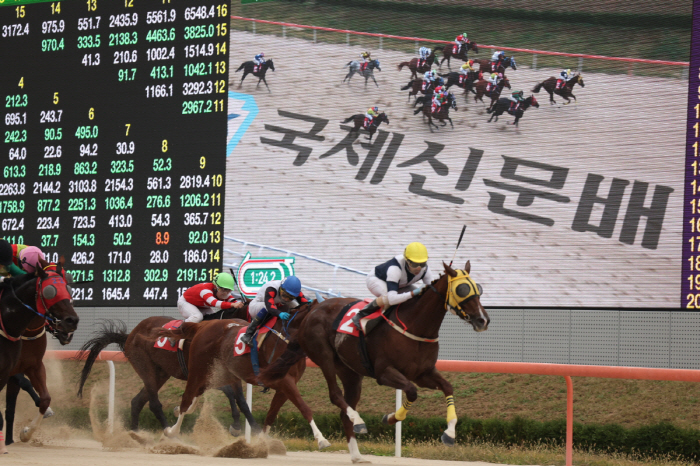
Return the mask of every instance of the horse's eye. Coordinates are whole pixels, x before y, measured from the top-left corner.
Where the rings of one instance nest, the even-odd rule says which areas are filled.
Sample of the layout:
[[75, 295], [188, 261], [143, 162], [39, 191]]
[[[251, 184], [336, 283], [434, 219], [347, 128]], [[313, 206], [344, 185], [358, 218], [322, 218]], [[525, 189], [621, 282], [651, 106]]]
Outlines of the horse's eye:
[[461, 283], [463, 284], [458, 285], [456, 289], [456, 292], [459, 297], [463, 298], [467, 297], [470, 293], [471, 289], [470, 285], [466, 283]]

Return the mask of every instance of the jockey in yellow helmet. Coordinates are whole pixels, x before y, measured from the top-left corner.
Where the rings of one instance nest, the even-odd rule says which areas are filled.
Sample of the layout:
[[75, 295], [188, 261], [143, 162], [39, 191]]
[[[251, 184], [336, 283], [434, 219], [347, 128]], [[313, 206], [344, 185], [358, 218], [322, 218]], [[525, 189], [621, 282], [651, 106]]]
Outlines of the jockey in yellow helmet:
[[360, 320], [384, 306], [393, 306], [406, 301], [419, 294], [424, 286], [432, 283], [433, 277], [427, 264], [428, 254], [426, 247], [418, 242], [413, 242], [406, 247], [403, 254], [398, 255], [386, 262], [375, 267], [367, 276], [367, 287], [377, 298], [362, 309], [352, 319], [355, 325], [360, 328]]

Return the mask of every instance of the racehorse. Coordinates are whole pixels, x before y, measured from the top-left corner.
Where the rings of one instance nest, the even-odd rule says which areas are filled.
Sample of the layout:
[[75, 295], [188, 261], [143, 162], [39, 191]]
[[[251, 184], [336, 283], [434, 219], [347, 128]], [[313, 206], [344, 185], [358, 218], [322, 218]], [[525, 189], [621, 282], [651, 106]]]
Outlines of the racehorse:
[[[26, 274], [6, 280], [0, 288], [0, 337], [0, 391], [4, 388], [10, 376], [18, 365], [22, 352], [22, 341], [21, 337], [30, 325], [41, 327], [36, 323], [48, 321], [69, 339], [77, 328], [79, 319], [72, 305], [71, 291], [64, 277], [62, 264], [58, 264], [55, 270], [45, 270], [37, 263], [35, 274]], [[46, 391], [40, 401], [40, 414], [31, 424], [35, 429], [39, 424], [51, 401]], [[0, 454], [7, 453], [4, 436], [0, 434]], [[0, 432], [5, 421], [0, 413]], [[40, 380], [35, 377], [33, 381], [40, 385]]]
[[491, 102], [488, 108], [491, 108], [498, 99], [504, 87], [511, 89], [511, 86], [508, 79], [504, 76], [498, 83], [496, 87], [492, 87], [490, 91], [486, 90], [489, 83], [485, 80], [480, 80], [475, 84], [476, 94], [474, 98], [475, 102], [480, 99], [485, 106], [485, 104], [483, 100], [483, 96], [486, 95], [491, 98]]
[[473, 88], [474, 83], [478, 78], [478, 72], [474, 71], [470, 71], [466, 76], [461, 74], [457, 72], [451, 72], [447, 74], [440, 74], [441, 77], [447, 78], [447, 82], [445, 86], [448, 90], [451, 86], [456, 85], [465, 90], [465, 93], [470, 91], [475, 92]]
[[[176, 330], [160, 329], [160, 335], [185, 339], [190, 342], [190, 351], [189, 358], [191, 369], [185, 390], [180, 403], [178, 419], [175, 425], [165, 430], [165, 436], [178, 436], [185, 413], [190, 414], [194, 409], [197, 399], [206, 390], [217, 359], [221, 364], [224, 381], [243, 380], [252, 384], [257, 384], [257, 377], [252, 364], [251, 353], [245, 353], [246, 346], [240, 339], [248, 322], [244, 320], [216, 321], [196, 324], [186, 323]], [[267, 434], [281, 407], [289, 398], [309, 423], [320, 449], [329, 447], [330, 443], [325, 439], [313, 420], [311, 408], [303, 401], [296, 384], [303, 374], [306, 366], [304, 360], [296, 360], [286, 375], [265, 385], [276, 391], [265, 419], [262, 434]], [[300, 307], [286, 323], [278, 318], [274, 325], [264, 324], [270, 331], [257, 349], [260, 367], [265, 367], [284, 353], [288, 343], [289, 334], [296, 334], [299, 324], [314, 306], [314, 302]]]
[[514, 124], [517, 128], [519, 119], [521, 119], [524, 113], [530, 106], [539, 107], [539, 104], [534, 96], [530, 96], [522, 101], [516, 111], [510, 111], [511, 106], [514, 102], [507, 98], [500, 98], [491, 109], [487, 109], [487, 113], [492, 113], [492, 117], [487, 121], [490, 122], [495, 118], [496, 123], [500, 115], [507, 111], [510, 114], [515, 116]]
[[453, 94], [449, 93], [445, 103], [439, 107], [435, 113], [432, 112], [431, 104], [432, 100], [429, 96], [421, 97], [418, 98], [416, 103], [421, 103], [422, 107], [414, 111], [414, 115], [415, 115], [422, 111], [424, 116], [427, 117], [430, 130], [433, 132], [432, 126], [439, 129], [439, 127], [432, 122], [432, 118], [439, 120], [444, 127], [447, 123], [443, 120], [448, 120], [450, 123], [453, 130], [454, 126], [449, 114], [449, 109], [451, 108], [457, 111], [456, 100]]
[[[139, 429], [139, 415], [146, 403], [165, 430], [168, 426], [158, 394], [161, 387], [172, 377], [187, 381], [190, 368], [187, 363], [190, 350], [189, 342], [185, 342], [181, 354], [154, 347], [158, 336], [153, 333], [174, 319], [170, 317], [155, 316], [142, 320], [129, 334], [123, 322], [106, 320], [95, 336], [84, 344], [80, 350], [81, 356], [87, 352], [86, 361], [81, 373], [78, 396], [82, 396], [83, 387], [100, 352], [111, 343], [117, 344], [145, 385], [131, 401], [131, 430], [135, 432]], [[256, 430], [257, 424], [251, 414], [245, 399], [240, 382], [221, 388], [229, 400], [234, 424], [229, 425], [229, 432], [235, 436], [240, 434], [240, 417], [236, 403], [252, 427]], [[247, 312], [247, 306], [240, 309], [233, 308], [204, 316], [206, 322], [220, 318], [224, 322], [230, 322], [234, 318], [245, 316]]]
[[479, 64], [480, 66], [479, 70], [485, 73], [505, 73], [506, 69], [510, 67], [514, 70], [517, 70], [517, 66], [514, 57], [510, 56], [512, 57], [507, 57], [497, 63], [489, 60], [483, 59], [477, 59], [473, 61]]
[[[443, 263], [445, 273], [415, 297], [383, 313], [388, 326], [380, 322], [368, 335], [360, 338], [336, 332], [334, 322], [349, 304], [358, 302], [354, 298], [334, 298], [323, 301], [303, 320], [296, 336], [278, 361], [261, 372], [260, 381], [267, 385], [285, 376], [288, 370], [307, 356], [321, 368], [328, 386], [331, 402], [342, 410], [340, 414], [353, 463], [363, 462], [354, 433], [367, 433], [365, 423], [355, 409], [360, 398], [363, 376], [376, 378], [377, 383], [405, 391], [407, 400], [398, 411], [384, 416], [383, 422], [391, 424], [405, 419], [408, 408], [417, 398], [417, 390], [413, 382], [422, 387], [442, 390], [446, 397], [448, 426], [441, 440], [448, 445], [454, 445], [456, 418], [452, 386], [435, 368], [438, 355], [438, 334], [447, 310], [453, 312], [461, 319], [471, 324], [474, 330], [479, 332], [487, 330], [490, 318], [480, 302], [482, 290], [469, 275], [471, 263], [467, 262], [464, 270], [455, 270]], [[340, 378], [345, 393], [339, 388], [336, 377]]]
[[365, 78], [365, 87], [367, 87], [367, 82], [370, 76], [378, 88], [378, 84], [373, 76], [375, 67], [379, 71], [381, 71], [380, 64], [379, 60], [374, 59], [369, 62], [364, 70], [361, 69], [361, 64], [359, 61], [355, 60], [348, 62], [344, 67], [349, 67], [349, 71], [343, 80], [343, 84], [347, 80], [349, 85], [349, 81], [356, 72]]
[[353, 121], [354, 127], [351, 131], [359, 133], [359, 129], [365, 129], [368, 131], [369, 135], [368, 139], [371, 141], [373, 136], [382, 122], [386, 122], [387, 126], [389, 124], [389, 120], [384, 111], [375, 117], [368, 128], [364, 128], [365, 114], [357, 114], [349, 117], [341, 122], [346, 123]]
[[424, 90], [423, 85], [424, 81], [421, 79], [416, 79], [411, 81], [405, 86], [401, 87], [401, 90], [406, 90], [411, 89], [408, 94], [408, 100], [410, 103], [410, 97], [414, 96], [415, 99], [417, 95], [420, 92], [426, 95], [432, 95], [435, 87], [445, 84], [443, 78], [439, 78], [434, 81], [429, 81]]
[[256, 65], [254, 61], [247, 61], [241, 64], [236, 71], [237, 72], [243, 69], [244, 73], [238, 86], [239, 90], [242, 86], [242, 83], [248, 74], [252, 74], [254, 76], [259, 78], [256, 88], [256, 90], [262, 80], [265, 84], [269, 92], [271, 92], [265, 78], [265, 75], [268, 69], [275, 71], [274, 64], [272, 59], [268, 59], [261, 65], [259, 67], [257, 71], [254, 71]]
[[566, 99], [565, 105], [571, 103], [570, 98], [573, 98], [575, 102], [577, 98], [573, 95], [572, 91], [575, 84], [579, 84], [581, 87], [585, 87], [582, 75], [577, 73], [564, 84], [560, 89], [556, 89], [556, 85], [557, 77], [551, 77], [544, 81], [536, 85], [532, 92], [538, 93], [542, 87], [550, 94], [550, 104], [556, 104], [552, 94], [556, 94]]
[[412, 74], [411, 77], [413, 79], [418, 79], [418, 73], [424, 73], [431, 70], [431, 68], [436, 58], [435, 52], [431, 51], [430, 55], [427, 57], [423, 66], [419, 66], [420, 58], [414, 58], [409, 61], [411, 62], [403, 62], [398, 65], [398, 70], [401, 71], [404, 66], [408, 66]]
[[[23, 373], [29, 378], [31, 385], [38, 393], [39, 413], [29, 426], [24, 428], [20, 433], [20, 437], [23, 442], [28, 442], [44, 417], [51, 402], [51, 398], [46, 383], [46, 372], [43, 360], [47, 345], [47, 338], [46, 333], [48, 332], [58, 339], [61, 345], [66, 345], [71, 342], [73, 335], [47, 323], [44, 317], [36, 315], [31, 321], [27, 329], [21, 336], [22, 344], [19, 361], [10, 374], [11, 376], [16, 374]], [[15, 414], [16, 400], [19, 393], [20, 386], [15, 378], [11, 377], [8, 382], [6, 390], [6, 410], [5, 414], [7, 425], [5, 442], [6, 446], [14, 443], [13, 428]], [[59, 267], [39, 258], [41, 269], [55, 271]], [[71, 274], [66, 274], [66, 280], [69, 285], [72, 281]]]
[[463, 61], [468, 61], [467, 53], [470, 49], [477, 53], [479, 52], [477, 44], [469, 40], [461, 48], [459, 54], [453, 54], [453, 48], [456, 47], [456, 44], [448, 44], [443, 47], [439, 46], [434, 48], [433, 52], [440, 50], [443, 54], [443, 57], [439, 64], [439, 68], [447, 59], [448, 68], [451, 68], [450, 63], [450, 58], [453, 57], [459, 59]]

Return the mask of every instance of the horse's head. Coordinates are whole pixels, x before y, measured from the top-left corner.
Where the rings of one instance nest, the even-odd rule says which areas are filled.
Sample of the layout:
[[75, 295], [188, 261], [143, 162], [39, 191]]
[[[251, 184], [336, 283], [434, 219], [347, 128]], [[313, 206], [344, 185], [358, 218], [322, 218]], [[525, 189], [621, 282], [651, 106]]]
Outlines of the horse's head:
[[464, 270], [455, 270], [443, 262], [448, 281], [446, 308], [461, 319], [470, 323], [475, 331], [479, 332], [487, 330], [490, 322], [490, 318], [480, 302], [480, 298], [483, 293], [482, 287], [473, 280], [470, 276], [470, 262], [468, 261], [465, 266]]
[[576, 82], [582, 86], [580, 87], [584, 87], [584, 83], [582, 75], [578, 74], [576, 78], [577, 80]]
[[504, 76], [501, 82], [503, 85], [503, 87], [508, 87], [506, 88], [511, 89], [511, 86], [509, 80]]
[[529, 105], [532, 106], [539, 108], [539, 105], [535, 97], [533, 96], [531, 96], [526, 99], [526, 102], [529, 102]]
[[468, 40], [467, 43], [467, 50], [471, 49], [476, 53], [478, 53], [478, 47], [476, 43], [471, 41], [472, 40]]
[[387, 125], [389, 124], [389, 120], [385, 113], [383, 112], [379, 114], [378, 121], [381, 122], [383, 122], [382, 121], [387, 123]]
[[516, 62], [513, 56], [507, 58], [504, 64], [506, 67], [510, 66], [513, 70], [517, 70]]
[[379, 59], [375, 59], [370, 61], [369, 66], [370, 69], [375, 68], [379, 71], [381, 71]]
[[46, 270], [37, 264], [36, 301], [37, 311], [45, 315], [50, 328], [62, 344], [68, 344], [72, 338], [73, 333], [77, 328], [79, 319], [73, 307], [72, 290], [68, 283], [72, 281], [72, 277], [63, 270], [63, 263], [58, 263], [53, 270]]
[[448, 93], [447, 100], [449, 104], [452, 109], [457, 110], [456, 102], [456, 98], [455, 97], [452, 93]]
[[275, 70], [274, 64], [272, 59], [268, 59], [265, 64], [274, 72]]

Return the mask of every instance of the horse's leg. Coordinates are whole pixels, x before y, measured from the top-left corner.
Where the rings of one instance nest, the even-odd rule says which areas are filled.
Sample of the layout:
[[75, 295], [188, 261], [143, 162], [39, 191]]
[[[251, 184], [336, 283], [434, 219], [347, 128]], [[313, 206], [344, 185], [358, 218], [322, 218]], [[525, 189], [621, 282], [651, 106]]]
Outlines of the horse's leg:
[[11, 376], [6, 387], [6, 408], [5, 415], [7, 423], [5, 446], [14, 443], [13, 436], [13, 427], [17, 397], [20, 391], [20, 385], [14, 377]]
[[227, 385], [219, 388], [226, 396], [229, 401], [233, 422], [229, 427], [229, 433], [234, 436], [239, 436], [241, 431], [240, 418], [240, 413], [236, 405], [235, 390], [231, 385]]
[[447, 408], [447, 428], [441, 437], [442, 442], [448, 446], [453, 446], [455, 442], [455, 427], [457, 423], [457, 417], [454, 404], [453, 387], [433, 366], [432, 370], [418, 377], [415, 381], [420, 387], [442, 390], [445, 396]]
[[3, 417], [1, 411], [0, 413], [0, 454], [8, 454], [8, 451], [6, 447], [4, 435], [2, 431], [3, 427]]
[[393, 388], [403, 390], [406, 395], [406, 399], [399, 410], [393, 413], [383, 416], [382, 423], [392, 425], [399, 421], [403, 421], [412, 403], [416, 401], [417, 397], [417, 390], [414, 384], [409, 381], [406, 377], [393, 367], [388, 366], [377, 379], [377, 383], [381, 385], [385, 385]]
[[190, 371], [185, 391], [182, 397], [180, 405], [174, 410], [178, 417], [174, 426], [165, 429], [164, 434], [168, 437], [175, 437], [179, 435], [184, 416], [193, 413], [195, 408], [197, 399], [203, 394], [206, 389], [207, 377], [207, 366], [199, 370]]
[[373, 74], [370, 75], [370, 76], [373, 80], [376, 86], [377, 88], [378, 86], [378, 84]]
[[[155, 416], [160, 422], [163, 429], [168, 428], [168, 423], [166, 418], [160, 401], [158, 395], [160, 389], [171, 376], [161, 369], [150, 366], [151, 371], [144, 371], [136, 370], [144, 383], [144, 388], [149, 405], [149, 408]], [[144, 405], [141, 404], [135, 416], [134, 408], [134, 403], [140, 403], [139, 394], [132, 400], [132, 430], [138, 429], [138, 420], [140, 412]], [[134, 425], [137, 429], [133, 429]]]
[[240, 381], [238, 385], [232, 386], [234, 391], [236, 402], [241, 412], [244, 416], [248, 422], [251, 427], [251, 431], [255, 432], [259, 430], [259, 426], [257, 422], [253, 417], [244, 395]]
[[[149, 397], [145, 387], [143, 387], [138, 393], [131, 401], [131, 425], [130, 429], [137, 432], [139, 423], [139, 417], [142, 410], [145, 405], [148, 401]], [[160, 418], [156, 417], [160, 420]]]
[[454, 129], [454, 125], [452, 120], [448, 115], [447, 118], [450, 123], [452, 129]]
[[239, 84], [238, 88], [240, 89], [242, 87], [242, 83], [247, 75], [248, 74], [250, 74], [245, 70], [244, 69], [244, 73]]
[[44, 417], [46, 411], [50, 405], [51, 399], [50, 395], [46, 386], [46, 373], [44, 364], [42, 363], [37, 367], [27, 370], [26, 374], [32, 385], [39, 395], [39, 412], [32, 421], [29, 426], [23, 428], [20, 434], [20, 440], [23, 442], [28, 442], [41, 423]]
[[269, 93], [271, 93], [271, 92], [265, 78], [265, 75], [264, 77], [263, 75], [262, 80], [266, 87]]
[[[300, 412], [305, 419], [309, 424], [311, 428], [318, 445], [319, 451], [332, 445], [323, 435], [316, 425], [313, 419], [313, 414], [311, 409], [303, 399], [300, 394], [296, 383], [291, 375], [287, 374], [282, 381], [282, 385], [278, 387], [278, 392], [283, 392], [286, 399], [290, 400]], [[266, 426], [270, 426], [269, 425], [266, 420]]]

